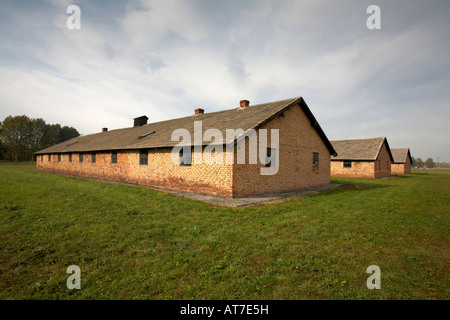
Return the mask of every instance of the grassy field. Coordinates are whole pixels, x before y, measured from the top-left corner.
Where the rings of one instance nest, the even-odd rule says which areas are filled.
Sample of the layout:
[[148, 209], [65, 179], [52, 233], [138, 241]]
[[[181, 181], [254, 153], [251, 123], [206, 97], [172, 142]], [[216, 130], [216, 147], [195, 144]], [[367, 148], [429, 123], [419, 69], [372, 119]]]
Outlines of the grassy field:
[[[389, 179], [332, 179], [332, 182], [353, 185], [324, 193], [293, 199], [277, 204], [243, 208], [223, 208], [143, 188], [39, 172], [30, 164], [12, 164], [2, 162], [0, 166], [0, 299], [291, 299], [449, 299], [450, 170], [416, 170], [413, 175], [393, 177]], [[68, 290], [66, 268], [74, 264], [81, 268], [81, 290]], [[377, 264], [381, 269], [381, 290], [368, 290], [366, 268]]]

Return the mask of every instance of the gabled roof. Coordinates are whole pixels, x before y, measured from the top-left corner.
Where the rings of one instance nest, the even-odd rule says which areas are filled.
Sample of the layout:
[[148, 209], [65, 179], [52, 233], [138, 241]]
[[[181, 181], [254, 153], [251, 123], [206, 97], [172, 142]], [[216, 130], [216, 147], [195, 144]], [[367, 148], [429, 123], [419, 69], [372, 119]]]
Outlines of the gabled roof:
[[410, 162], [412, 163], [412, 159], [409, 148], [398, 148], [394, 149], [391, 149], [392, 154], [394, 159], [393, 163], [406, 163], [407, 158], [409, 157]]
[[378, 156], [382, 146], [385, 142], [387, 150], [392, 161], [393, 161], [393, 157], [391, 152], [386, 137], [379, 137], [377, 138], [364, 139], [342, 140], [337, 140], [331, 141], [334, 148], [338, 154], [337, 156], [332, 156], [330, 160], [351, 160], [372, 161], [376, 160]]
[[[219, 129], [223, 135], [223, 141], [213, 141], [223, 144], [236, 143], [237, 138], [226, 141], [226, 129], [241, 129], [245, 132], [252, 129], [256, 130], [271, 120], [281, 115], [288, 109], [297, 105], [302, 109], [326, 145], [332, 155], [336, 153], [333, 147], [302, 97], [295, 98], [246, 107], [196, 115], [170, 120], [147, 124], [142, 126], [112, 130], [104, 132], [80, 136], [48, 148], [36, 152], [36, 154], [53, 153], [85, 152], [115, 150], [123, 150], [153, 148], [172, 147], [178, 145], [179, 141], [171, 141], [172, 132], [177, 129], [185, 129], [189, 131], [193, 140], [194, 121], [202, 121], [202, 133], [209, 129]], [[204, 140], [202, 145], [209, 145], [212, 141]]]

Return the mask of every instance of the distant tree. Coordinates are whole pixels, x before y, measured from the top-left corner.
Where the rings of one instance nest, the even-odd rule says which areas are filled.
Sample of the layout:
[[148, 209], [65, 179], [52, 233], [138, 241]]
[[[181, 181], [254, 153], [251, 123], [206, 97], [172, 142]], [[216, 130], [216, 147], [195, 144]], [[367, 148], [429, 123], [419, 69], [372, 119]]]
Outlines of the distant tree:
[[32, 159], [34, 153], [42, 148], [42, 137], [44, 133], [46, 126], [47, 126], [44, 120], [40, 118], [35, 119], [29, 119], [27, 125], [28, 134], [25, 143], [26, 154], [24, 155], [26, 160]]
[[35, 119], [31, 119], [30, 130], [29, 148], [33, 153], [37, 151], [42, 148], [42, 138], [44, 134], [47, 125], [45, 122], [42, 118], [39, 118]]
[[3, 142], [1, 138], [2, 134], [1, 135], [2, 127], [2, 122], [0, 122], [0, 160], [3, 160], [5, 155], [6, 150], [5, 149]]
[[53, 125], [46, 125], [43, 135], [42, 140], [42, 148], [46, 148], [54, 145], [58, 143], [61, 127], [58, 123]]
[[80, 134], [76, 129], [72, 127], [65, 126], [60, 129], [58, 143], [60, 143], [71, 139], [79, 136]]
[[3, 143], [1, 139], [2, 133], [1, 135], [2, 129], [2, 122], [0, 122], [0, 160], [2, 160], [4, 156], [4, 150]]
[[80, 135], [76, 128], [65, 126], [63, 127], [59, 124], [48, 125], [42, 118], [31, 119], [24, 115], [19, 116], [9, 116], [0, 123], [0, 157], [16, 161], [21, 160], [32, 160], [34, 152], [49, 147]]
[[420, 157], [416, 159], [415, 162], [415, 167], [419, 168], [423, 168], [424, 167], [424, 163], [422, 159]]
[[71, 139], [80, 135], [79, 133], [75, 128], [66, 126], [63, 127], [59, 124], [55, 124], [53, 125], [47, 125], [42, 138], [42, 148], [46, 148], [65, 141]]
[[26, 143], [29, 137], [29, 122], [30, 120], [27, 116], [23, 115], [14, 117], [10, 116], [4, 119], [3, 124], [2, 122], [1, 138], [9, 152], [10, 159], [16, 162], [19, 160], [19, 154], [23, 155], [26, 150]]
[[6, 150], [5, 149], [1, 140], [0, 141], [0, 160], [3, 160], [4, 159]]
[[425, 162], [425, 166], [428, 168], [434, 168], [435, 166], [435, 164], [432, 158], [428, 158]]

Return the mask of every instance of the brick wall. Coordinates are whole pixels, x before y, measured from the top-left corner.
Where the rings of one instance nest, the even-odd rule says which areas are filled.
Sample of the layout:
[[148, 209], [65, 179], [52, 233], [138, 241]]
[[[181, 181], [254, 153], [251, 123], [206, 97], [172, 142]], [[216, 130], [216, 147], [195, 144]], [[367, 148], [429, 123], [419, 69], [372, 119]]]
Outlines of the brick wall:
[[411, 174], [411, 168], [412, 164], [409, 158], [408, 156], [405, 164], [405, 169], [404, 173], [407, 174]]
[[406, 163], [392, 163], [391, 168], [391, 173], [394, 174], [410, 174], [411, 172], [411, 163], [408, 156]]
[[[73, 175], [145, 185], [177, 190], [181, 190], [216, 195], [226, 197], [232, 197], [232, 166], [225, 164], [192, 164], [192, 166], [181, 166], [172, 162], [171, 157], [171, 148], [149, 150], [148, 165], [139, 165], [139, 150], [118, 151], [117, 164], [111, 164], [111, 152], [96, 152], [96, 163], [91, 163], [91, 153], [84, 153], [83, 162], [79, 163], [79, 153], [72, 153], [72, 160], [70, 164], [68, 154], [62, 154], [60, 163], [56, 154], [52, 155], [51, 161], [47, 161], [47, 155], [43, 155], [43, 162], [40, 156], [37, 157], [37, 169]], [[194, 158], [202, 155], [193, 154]]]
[[[280, 144], [279, 149], [279, 169], [277, 174], [273, 175], [261, 175], [260, 170], [263, 165], [258, 163], [254, 165], [242, 165], [236, 164], [233, 168], [233, 192], [234, 196], [238, 197], [261, 194], [288, 191], [330, 183], [330, 153], [325, 144], [316, 131], [311, 125], [309, 120], [300, 107], [295, 106], [285, 112], [285, 117], [277, 117], [262, 127], [268, 131], [268, 145], [270, 148], [270, 129], [279, 129], [279, 140]], [[313, 152], [319, 153], [319, 164], [318, 168], [313, 168]], [[248, 152], [246, 152], [246, 163], [248, 163]], [[248, 141], [246, 145], [248, 149]]]
[[374, 171], [375, 172], [374, 168], [375, 164], [374, 161], [351, 161], [351, 167], [344, 167], [344, 161], [340, 161], [333, 160], [331, 163], [331, 176], [336, 177], [350, 177], [371, 178], [375, 177]]
[[391, 173], [394, 174], [404, 174], [405, 172], [405, 165], [402, 163], [393, 163], [391, 167]]
[[383, 143], [377, 158], [375, 162], [375, 178], [390, 177], [391, 175], [391, 162], [387, 147], [385, 143]]

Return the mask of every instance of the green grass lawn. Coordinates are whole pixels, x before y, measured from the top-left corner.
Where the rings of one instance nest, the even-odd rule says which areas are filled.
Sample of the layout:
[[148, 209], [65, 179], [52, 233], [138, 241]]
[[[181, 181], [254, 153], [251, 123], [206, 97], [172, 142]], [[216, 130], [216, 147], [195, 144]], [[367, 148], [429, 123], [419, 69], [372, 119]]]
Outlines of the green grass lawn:
[[[2, 162], [0, 166], [0, 299], [322, 299], [449, 299], [450, 170], [418, 170], [407, 176], [394, 176], [389, 179], [331, 179], [335, 183], [354, 185], [320, 194], [302, 197], [271, 205], [241, 208], [219, 207], [143, 188], [35, 171], [33, 165], [23, 163], [18, 165]], [[70, 290], [66, 287], [67, 269], [71, 264], [81, 267], [81, 290]], [[365, 271], [370, 264], [381, 267], [381, 290], [369, 290], [365, 284], [369, 275]]]

